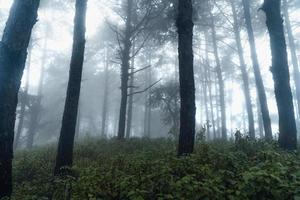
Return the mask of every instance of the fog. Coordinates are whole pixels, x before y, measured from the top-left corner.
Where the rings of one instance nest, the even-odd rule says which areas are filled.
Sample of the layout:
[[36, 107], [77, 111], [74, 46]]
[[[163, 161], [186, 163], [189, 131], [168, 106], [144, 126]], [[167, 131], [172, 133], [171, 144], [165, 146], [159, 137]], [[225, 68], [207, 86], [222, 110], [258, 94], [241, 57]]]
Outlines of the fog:
[[0, 0], [0, 199], [98, 200], [211, 199], [281, 199], [300, 199], [300, 156], [299, 152], [300, 130], [300, 72], [299, 68], [300, 28], [300, 0], [90, 0]]
[[[41, 145], [57, 141], [61, 125], [71, 56], [74, 12], [74, 1], [42, 0], [38, 15], [38, 20], [33, 30], [28, 57], [22, 80], [21, 91], [26, 90], [26, 82], [28, 85], [28, 94], [32, 96], [42, 95], [34, 141], [34, 145]], [[101, 129], [103, 109], [107, 108], [105, 136], [110, 138], [117, 135], [120, 104], [120, 60], [118, 56], [118, 38], [113, 28], [125, 26], [121, 10], [122, 1], [115, 1], [89, 0], [87, 9], [86, 26], [86, 47], [77, 125], [79, 137], [94, 136], [102, 136]], [[160, 106], [151, 108], [151, 115], [147, 114], [147, 108], [149, 104], [147, 98], [154, 89], [171, 81], [178, 82], [178, 65], [176, 36], [158, 43], [151, 38], [147, 40], [135, 57], [135, 70], [151, 65], [151, 67], [137, 73], [134, 79], [133, 91], [146, 90], [133, 96], [133, 107], [131, 137], [143, 137], [147, 135], [145, 126], [150, 126], [150, 137], [168, 137], [171, 124], [165, 120]], [[232, 137], [236, 130], [247, 133], [248, 129], [242, 81], [240, 72], [238, 55], [233, 50], [235, 44], [230, 15], [230, 5], [219, 1], [213, 11], [217, 15], [222, 18], [223, 22], [217, 26], [218, 38], [218, 45], [224, 77], [228, 136]], [[269, 47], [269, 38], [265, 24], [265, 17], [263, 11], [256, 11], [253, 16], [258, 58], [268, 100], [273, 132], [278, 133], [278, 122], [276, 102], [274, 97], [273, 80], [270, 70], [271, 62], [271, 56]], [[199, 69], [205, 58], [205, 48], [204, 33], [201, 29], [201, 21], [196, 21], [194, 32], [194, 52], [196, 83], [197, 130], [212, 120], [206, 117], [204, 98], [202, 85], [204, 80]], [[241, 32], [243, 49], [249, 75], [250, 87], [257, 137], [259, 137], [259, 120], [257, 106], [257, 95], [252, 67], [250, 51], [245, 30], [242, 26]], [[1, 35], [13, 0], [0, 0]], [[21, 134], [21, 143], [24, 148], [30, 124], [31, 107], [26, 107], [24, 124]], [[293, 27], [295, 38], [299, 36], [300, 30], [296, 21], [299, 17], [299, 8], [294, 8], [289, 12]], [[215, 114], [214, 122], [218, 123], [218, 104], [216, 88], [212, 88], [212, 103]], [[21, 106], [19, 101], [17, 112], [16, 130], [17, 131]], [[214, 65], [214, 55], [209, 51], [208, 56], [212, 65]], [[171, 20], [170, 25], [171, 35], [175, 31], [175, 24]], [[292, 87], [295, 92], [294, 80], [291, 80]], [[108, 88], [108, 93], [104, 94], [106, 83]], [[146, 77], [151, 73], [151, 81]], [[147, 89], [148, 86], [156, 82], [152, 87]], [[104, 103], [106, 94], [107, 98], [106, 106]], [[104, 82], [107, 75], [108, 83]], [[151, 116], [147, 123], [147, 116]], [[141, 34], [140, 38], [147, 37]], [[299, 117], [297, 113], [297, 120], [299, 123]], [[296, 41], [298, 49], [299, 41]], [[151, 53], [151, 61], [148, 60]], [[108, 70], [104, 69], [108, 64]]]

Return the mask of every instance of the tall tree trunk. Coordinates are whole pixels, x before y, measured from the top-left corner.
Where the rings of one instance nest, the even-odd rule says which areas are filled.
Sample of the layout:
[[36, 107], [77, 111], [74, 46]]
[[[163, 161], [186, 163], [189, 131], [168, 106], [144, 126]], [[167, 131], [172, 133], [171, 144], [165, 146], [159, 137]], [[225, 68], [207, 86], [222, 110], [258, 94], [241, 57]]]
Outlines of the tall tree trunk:
[[293, 33], [289, 16], [288, 9], [288, 5], [287, 0], [283, 0], [283, 7], [282, 5], [285, 22], [286, 28], [289, 44], [289, 48], [290, 50], [293, 67], [293, 72], [295, 85], [296, 91], [297, 106], [298, 110], [298, 115], [300, 115], [300, 75], [298, 62], [297, 55], [296, 47]]
[[212, 94], [212, 80], [211, 76], [209, 56], [208, 57], [209, 51], [209, 39], [208, 34], [209, 33], [205, 32], [205, 40], [206, 48], [205, 46], [206, 64], [206, 75], [205, 73], [207, 87], [208, 89], [208, 94], [210, 109], [210, 114], [213, 131], [213, 139], [215, 139], [217, 138], [216, 131], [214, 115], [213, 101]]
[[213, 76], [214, 81], [214, 85], [215, 105], [214, 107], [216, 111], [216, 120], [217, 134], [217, 138], [221, 138], [221, 130], [220, 113], [220, 104], [217, 104], [220, 102], [219, 98], [220, 96], [218, 92], [219, 90], [218, 85], [218, 81], [216, 72], [214, 72], [214, 78]]
[[144, 128], [143, 126], [144, 130], [144, 136], [146, 136], [148, 128], [148, 118], [147, 120], [148, 116], [148, 105], [149, 107], [148, 102], [148, 95], [149, 94], [145, 93], [145, 97], [144, 108], [144, 120], [143, 118], [144, 122], [143, 124]]
[[257, 115], [258, 127], [260, 138], [261, 139], [265, 138], [264, 137], [263, 128], [263, 121], [262, 116], [260, 103], [258, 97], [256, 101], [257, 107]]
[[[216, 139], [217, 138], [216, 127], [215, 123], [214, 110], [213, 104], [212, 89], [212, 85], [211, 87], [212, 82], [210, 69], [207, 70], [208, 80], [208, 92], [209, 98], [210, 108], [210, 112], [212, 124], [213, 132], [213, 139]], [[208, 61], [208, 65], [209, 67], [209, 63]]]
[[249, 83], [249, 79], [246, 67], [241, 39], [239, 23], [238, 22], [238, 18], [235, 5], [233, 1], [234, 0], [230, 0], [232, 10], [234, 23], [233, 25], [235, 38], [237, 46], [238, 53], [240, 64], [241, 73], [242, 75], [243, 85], [246, 107], [248, 119], [248, 127], [249, 135], [251, 139], [255, 139], [255, 134], [254, 117], [253, 113], [251, 97]]
[[[145, 137], [149, 137], [150, 136], [150, 132], [151, 126], [150, 128], [151, 118], [151, 108], [148, 102], [150, 98], [151, 90], [149, 89], [145, 94], [144, 112], [144, 135]], [[146, 80], [145, 84], [145, 88], [149, 87], [151, 83], [151, 68], [145, 70], [145, 80]], [[149, 64], [151, 67], [151, 55], [149, 55]]]
[[[127, 120], [126, 131], [126, 138], [130, 138], [131, 134], [132, 122], [133, 109], [133, 105], [134, 95], [130, 95], [129, 97], [128, 106]], [[134, 77], [135, 60], [136, 59], [132, 58], [131, 65], [130, 74], [129, 89], [129, 94], [132, 94], [134, 91], [134, 81], [135, 75]], [[134, 53], [135, 49], [133, 44], [132, 50], [133, 48], [133, 55]]]
[[32, 29], [37, 20], [37, 12], [40, 0], [31, 1], [33, 0], [15, 0], [12, 6], [0, 44], [0, 123], [0, 198], [10, 196], [12, 191], [12, 170], [13, 148], [14, 132], [16, 113], [15, 115], [18, 99], [18, 93], [25, 64], [27, 55], [27, 50], [31, 35]]
[[242, 111], [242, 122], [243, 132], [246, 132], [246, 114], [244, 108]]
[[113, 126], [113, 136], [117, 136], [118, 127], [119, 117], [119, 110], [118, 106], [115, 106], [114, 113], [114, 118], [113, 123], [114, 121]]
[[196, 112], [195, 101], [195, 85], [194, 81], [193, 58], [193, 9], [192, 0], [179, 0], [178, 9], [178, 16], [176, 24], [178, 33], [179, 41], [178, 49], [179, 55], [179, 68], [180, 90], [181, 105], [180, 112], [180, 129], [178, 151], [178, 155], [180, 156], [192, 153], [193, 152], [195, 136], [195, 116]]
[[41, 106], [42, 101], [43, 89], [44, 80], [45, 68], [45, 64], [47, 59], [47, 55], [48, 37], [48, 28], [47, 26], [45, 37], [43, 49], [43, 54], [42, 59], [40, 76], [38, 90], [37, 94], [37, 98], [33, 101], [32, 106], [30, 110], [30, 120], [29, 127], [27, 135], [26, 148], [30, 149], [33, 147], [34, 139], [38, 127], [40, 115], [42, 108], [42, 104]]
[[209, 114], [208, 103], [207, 84], [208, 83], [207, 66], [204, 66], [200, 73], [201, 73], [200, 79], [202, 82], [202, 88], [203, 100], [205, 111], [205, 117], [206, 121], [205, 122], [206, 130], [206, 134], [207, 140], [211, 140], [210, 126], [210, 122], [209, 118], [210, 118]]
[[102, 113], [101, 131], [101, 136], [104, 137], [106, 137], [106, 129], [107, 125], [106, 123], [107, 119], [108, 101], [108, 96], [109, 84], [108, 86], [109, 80], [109, 68], [108, 70], [109, 65], [108, 56], [108, 51], [106, 46], [105, 51], [105, 61], [104, 78], [104, 87], [103, 96]]
[[[206, 102], [205, 105], [206, 108], [205, 109], [207, 121], [207, 130], [208, 140], [216, 138], [215, 137], [215, 130], [214, 123], [213, 110], [211, 98], [211, 88], [209, 88], [211, 83], [210, 82], [210, 66], [208, 52], [209, 54], [208, 32], [205, 32], [205, 57], [206, 61], [204, 67], [204, 72], [205, 86], [204, 90], [205, 90], [204, 94], [205, 96], [204, 101]], [[211, 119], [211, 120], [213, 128], [213, 137], [211, 137], [210, 128], [209, 116]], [[210, 110], [209, 112], [208, 106], [208, 102], [210, 106]]]
[[279, 144], [281, 148], [288, 150], [293, 150], [297, 149], [297, 134], [292, 95], [290, 84], [289, 68], [287, 58], [287, 52], [284, 32], [283, 21], [281, 14], [281, 0], [265, 0], [262, 9], [266, 14], [266, 23], [269, 33], [270, 37], [270, 41], [272, 56], [272, 63], [271, 72], [272, 72], [275, 85], [275, 96], [276, 98], [279, 117]]
[[30, 77], [31, 58], [32, 51], [32, 48], [30, 45], [28, 52], [28, 59], [27, 66], [26, 81], [23, 96], [21, 103], [21, 107], [20, 111], [19, 120], [17, 128], [17, 130], [15, 138], [14, 149], [17, 149], [19, 145], [21, 134], [23, 130], [24, 118], [25, 118], [26, 104], [28, 100], [28, 93]]
[[84, 59], [85, 41], [85, 22], [86, 14], [87, 0], [76, 0], [76, 7], [74, 23], [73, 47], [70, 68], [68, 85], [64, 111], [63, 116], [62, 124], [58, 146], [55, 169], [53, 174], [58, 175], [60, 172], [62, 167], [66, 166], [71, 167], [73, 162], [73, 152], [74, 140], [76, 124], [81, 85], [83, 64]]
[[222, 72], [219, 55], [217, 43], [217, 38], [216, 34], [214, 17], [213, 16], [211, 12], [210, 15], [212, 21], [211, 25], [212, 33], [212, 37], [214, 52], [214, 54], [216, 62], [216, 69], [218, 82], [219, 94], [220, 101], [221, 117], [221, 132], [222, 138], [223, 140], [227, 140], [227, 133], [226, 116], [226, 112], [225, 95], [225, 91], [224, 93], [225, 87]]
[[35, 99], [30, 110], [30, 120], [29, 127], [27, 135], [26, 147], [27, 149], [31, 149], [33, 147], [34, 139], [34, 138], [36, 134], [37, 128], [37, 124], [39, 120], [40, 110], [41, 112], [41, 96], [37, 96], [37, 99]]
[[118, 135], [118, 139], [124, 139], [125, 135], [126, 121], [127, 108], [128, 92], [128, 86], [130, 62], [130, 51], [132, 46], [131, 37], [131, 30], [132, 16], [133, 0], [127, 0], [126, 21], [125, 31], [124, 42], [123, 40], [124, 47], [122, 51], [121, 60], [122, 64], [121, 65], [121, 101], [119, 118]]
[[[203, 93], [203, 87], [200, 87], [198, 88], [199, 92], [198, 90], [199, 96], [197, 104], [198, 102], [198, 106], [195, 106], [198, 108], [199, 112], [199, 116], [200, 126], [203, 126], [202, 124], [204, 120], [203, 114], [204, 96], [202, 95]], [[201, 77], [200, 80], [201, 82]], [[201, 71], [200, 73], [202, 73]], [[199, 127], [201, 128], [203, 127]]]
[[260, 104], [260, 107], [262, 115], [265, 134], [265, 138], [268, 140], [272, 140], [272, 132], [271, 123], [268, 106], [265, 90], [261, 74], [257, 55], [255, 41], [252, 25], [251, 18], [249, 2], [249, 0], [242, 0], [243, 4], [245, 19], [247, 31], [251, 53], [251, 57], [253, 66], [254, 73], [257, 92]]
[[[147, 105], [147, 125], [146, 136], [150, 138], [151, 136], [151, 125], [152, 117], [151, 119], [152, 115], [152, 110], [150, 105]], [[147, 71], [148, 71], [147, 76], [148, 84], [149, 86], [152, 82], [152, 68], [150, 67]], [[147, 99], [150, 99], [151, 91], [151, 87], [147, 92], [147, 97], [148, 95]], [[152, 56], [150, 52], [149, 59], [149, 65], [151, 66], [152, 64]]]

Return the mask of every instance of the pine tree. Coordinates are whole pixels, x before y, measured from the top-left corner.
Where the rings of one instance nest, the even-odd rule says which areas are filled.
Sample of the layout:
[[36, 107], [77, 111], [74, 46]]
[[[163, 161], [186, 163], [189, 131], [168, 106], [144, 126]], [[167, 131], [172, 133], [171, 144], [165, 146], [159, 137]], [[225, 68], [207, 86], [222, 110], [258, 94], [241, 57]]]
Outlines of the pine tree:
[[31, 36], [32, 29], [37, 20], [37, 13], [40, 1], [38, 0], [33, 1], [31, 0], [16, 0], [13, 2], [0, 45], [0, 120], [0, 199], [3, 197], [9, 197], [12, 192], [12, 169], [13, 149], [14, 131], [16, 114], [16, 110], [18, 99], [18, 93], [25, 64], [27, 55], [27, 50]]
[[82, 77], [82, 73], [84, 57], [85, 45], [85, 30], [86, 32], [85, 23], [87, 3], [87, 0], [76, 0], [76, 7], [74, 23], [73, 47], [70, 68], [68, 85], [64, 111], [63, 116], [62, 124], [58, 146], [55, 169], [53, 174], [58, 175], [61, 171], [61, 167], [71, 167], [73, 162], [73, 150], [75, 133], [77, 116], [78, 112], [78, 107], [80, 94], [80, 90]]
[[285, 37], [283, 24], [283, 20], [281, 14], [281, 0], [265, 0], [262, 9], [266, 14], [266, 23], [269, 33], [270, 37], [270, 41], [272, 56], [272, 62], [271, 73], [272, 71], [275, 87], [275, 96], [276, 98], [279, 117], [279, 144], [283, 149], [290, 150], [295, 150], [297, 147], [297, 133], [296, 126], [293, 103], [293, 99], [290, 85], [289, 66], [288, 67], [287, 53]]
[[195, 105], [195, 89], [193, 64], [193, 9], [192, 0], [179, 0], [178, 7], [178, 15], [176, 24], [177, 28], [178, 36], [179, 68], [180, 90], [181, 107], [180, 110], [180, 129], [178, 151], [178, 155], [180, 156], [192, 153], [193, 151], [195, 136], [195, 114], [196, 110]]

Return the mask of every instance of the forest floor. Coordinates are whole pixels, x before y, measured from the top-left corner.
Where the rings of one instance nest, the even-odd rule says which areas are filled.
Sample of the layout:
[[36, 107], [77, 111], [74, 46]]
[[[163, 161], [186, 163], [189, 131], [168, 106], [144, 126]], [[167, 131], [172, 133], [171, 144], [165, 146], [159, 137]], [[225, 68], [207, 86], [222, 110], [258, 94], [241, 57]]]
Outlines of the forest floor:
[[16, 153], [13, 170], [14, 174], [14, 190], [13, 199], [21, 200], [64, 199], [87, 199], [94, 200], [102, 199], [106, 200], [115, 199], [129, 200], [182, 199], [190, 200], [197, 199], [214, 199], [218, 200], [227, 199], [290, 199], [300, 199], [300, 156], [295, 153], [281, 152], [275, 144], [268, 144], [262, 141], [251, 142], [246, 139], [240, 139], [237, 143], [230, 142], [226, 143], [218, 141], [210, 143], [201, 142], [196, 145], [195, 152], [192, 156], [184, 158], [177, 158], [175, 141], [163, 139], [131, 139], [126, 141], [108, 140], [103, 140], [92, 138], [86, 138], [76, 144], [74, 155], [74, 166], [71, 170], [71, 175], [54, 178], [52, 176], [55, 157], [55, 146], [37, 148], [31, 151], [20, 151]]

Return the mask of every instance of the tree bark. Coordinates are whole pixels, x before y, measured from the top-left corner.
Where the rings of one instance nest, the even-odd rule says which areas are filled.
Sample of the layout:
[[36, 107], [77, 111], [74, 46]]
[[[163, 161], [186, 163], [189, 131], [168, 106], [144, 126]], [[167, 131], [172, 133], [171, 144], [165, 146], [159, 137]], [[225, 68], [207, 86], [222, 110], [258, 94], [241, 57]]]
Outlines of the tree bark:
[[[126, 132], [126, 138], [130, 138], [131, 134], [132, 122], [133, 109], [133, 105], [134, 95], [131, 95], [129, 96], [128, 107], [127, 119]], [[130, 85], [129, 92], [131, 94], [134, 92], [133, 86], [134, 88], [134, 79], [135, 77], [133, 71], [134, 73], [135, 64], [135, 60], [133, 57], [131, 63], [131, 67], [130, 74], [131, 72], [130, 78], [130, 80], [129, 87]], [[133, 54], [135, 50], [134, 45], [133, 44], [132, 50], [133, 48]]]
[[18, 99], [18, 93], [25, 64], [27, 55], [27, 50], [31, 35], [32, 29], [37, 20], [37, 12], [39, 5], [39, 0], [31, 1], [33, 0], [15, 0], [12, 6], [0, 44], [0, 123], [0, 198], [6, 197], [10, 197], [12, 190], [12, 170], [13, 148], [14, 132], [16, 113], [15, 115]]
[[123, 45], [124, 43], [124, 47], [122, 51], [121, 60], [122, 64], [121, 65], [121, 101], [119, 117], [118, 135], [118, 139], [124, 139], [125, 135], [126, 121], [127, 108], [128, 94], [128, 86], [130, 62], [130, 51], [132, 46], [131, 37], [132, 10], [133, 6], [133, 0], [127, 0], [127, 8], [126, 13], [127, 17], [126, 18], [125, 35]]
[[107, 120], [108, 102], [108, 96], [109, 84], [108, 86], [109, 78], [109, 72], [108, 51], [106, 46], [105, 49], [105, 61], [104, 78], [104, 87], [103, 96], [102, 113], [101, 131], [101, 137], [106, 137], [107, 135], [106, 131], [107, 125]]
[[181, 106], [180, 111], [180, 129], [178, 151], [179, 156], [190, 154], [193, 152], [195, 136], [195, 116], [196, 112], [195, 101], [195, 85], [194, 81], [193, 58], [193, 9], [192, 0], [179, 0], [178, 9], [178, 16], [176, 24], [178, 33], [178, 37], [179, 45], [178, 43], [179, 61], [179, 69], [180, 91]]
[[288, 11], [288, 5], [287, 0], [283, 0], [283, 7], [282, 5], [285, 22], [287, 35], [288, 37], [290, 53], [291, 53], [291, 58], [293, 66], [293, 73], [296, 91], [297, 108], [298, 115], [300, 115], [300, 76], [299, 67], [298, 63], [296, 46], [292, 29]]
[[17, 128], [17, 130], [15, 138], [14, 149], [17, 149], [19, 145], [20, 139], [23, 129], [25, 114], [26, 109], [26, 105], [28, 98], [28, 94], [30, 74], [31, 60], [31, 55], [32, 47], [29, 47], [28, 56], [27, 69], [26, 80], [23, 97], [22, 101], [20, 102], [21, 104], [21, 106], [18, 125]]
[[74, 23], [73, 47], [70, 68], [68, 85], [66, 98], [64, 111], [63, 115], [62, 124], [58, 146], [55, 169], [53, 174], [58, 175], [61, 171], [61, 167], [71, 167], [73, 162], [73, 152], [74, 140], [79, 101], [83, 67], [85, 44], [86, 43], [85, 36], [85, 22], [86, 14], [87, 0], [76, 0], [76, 7]]
[[287, 58], [287, 53], [285, 37], [284, 33], [283, 20], [281, 14], [281, 0], [265, 0], [262, 9], [266, 15], [266, 24], [269, 32], [271, 49], [272, 55], [272, 62], [271, 73], [272, 71], [275, 87], [275, 96], [276, 98], [279, 117], [279, 144], [281, 148], [288, 150], [293, 150], [297, 149], [297, 134], [292, 95], [290, 84], [289, 68]]
[[225, 88], [220, 61], [217, 43], [217, 38], [216, 34], [214, 17], [213, 16], [211, 12], [210, 15], [212, 21], [211, 25], [212, 33], [212, 39], [213, 43], [214, 53], [216, 64], [216, 70], [218, 82], [219, 96], [220, 100], [221, 118], [221, 135], [223, 140], [227, 140], [227, 133], [226, 116], [226, 112], [225, 95], [225, 91], [224, 93]]
[[249, 79], [246, 67], [246, 63], [245, 62], [243, 49], [241, 41], [240, 27], [239, 26], [237, 13], [235, 5], [233, 1], [234, 0], [230, 0], [233, 16], [233, 21], [234, 21], [233, 25], [235, 38], [237, 46], [238, 54], [240, 63], [240, 67], [242, 76], [245, 101], [248, 119], [248, 127], [249, 135], [251, 139], [255, 139], [255, 134], [254, 117], [253, 113], [251, 97], [249, 83]]
[[257, 92], [260, 104], [260, 108], [262, 115], [263, 122], [265, 134], [265, 138], [268, 140], [272, 140], [272, 132], [271, 123], [268, 106], [265, 90], [264, 85], [261, 74], [256, 49], [255, 40], [251, 19], [250, 11], [249, 0], [241, 0], [243, 1], [243, 5], [245, 18], [246, 26], [249, 42], [251, 54], [252, 63], [254, 72], [256, 87]]

